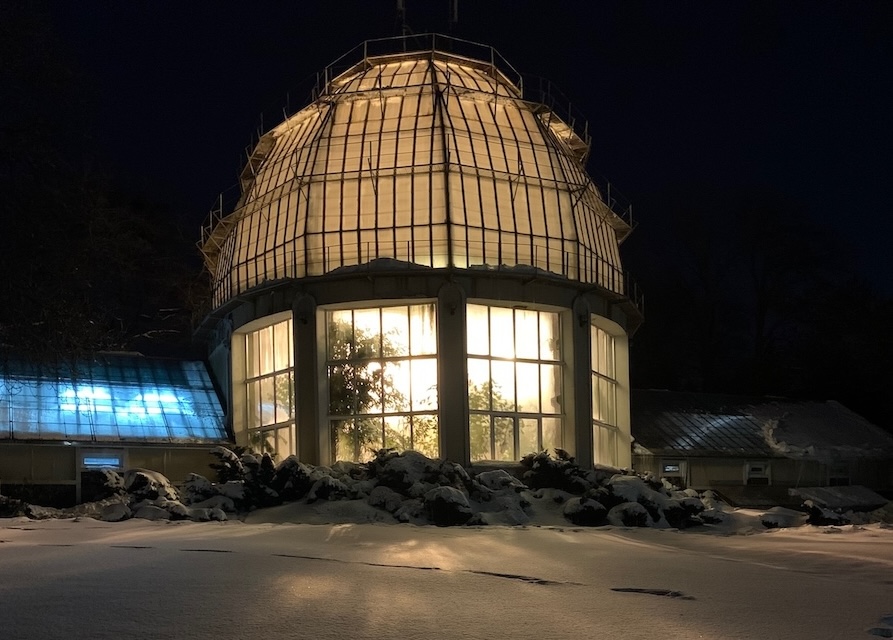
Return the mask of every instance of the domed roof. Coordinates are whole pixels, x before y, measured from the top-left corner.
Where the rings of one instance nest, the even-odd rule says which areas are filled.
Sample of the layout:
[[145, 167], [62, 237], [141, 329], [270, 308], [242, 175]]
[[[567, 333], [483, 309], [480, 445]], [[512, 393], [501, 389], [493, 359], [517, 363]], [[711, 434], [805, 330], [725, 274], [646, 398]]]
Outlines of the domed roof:
[[233, 213], [218, 220], [204, 233], [203, 248], [213, 279], [216, 306], [267, 280], [320, 276], [339, 268], [387, 258], [430, 268], [531, 267], [622, 294], [623, 282], [617, 242], [629, 231], [629, 225], [612, 211], [584, 168], [589, 141], [544, 103], [525, 100], [517, 73], [490, 48], [480, 47], [475, 58], [454, 53], [458, 41], [431, 36], [429, 48], [371, 56], [369, 43], [362, 45], [359, 62], [338, 73], [345, 57], [326, 69], [317, 99], [265, 134], [258, 142], [242, 174], [242, 195]]

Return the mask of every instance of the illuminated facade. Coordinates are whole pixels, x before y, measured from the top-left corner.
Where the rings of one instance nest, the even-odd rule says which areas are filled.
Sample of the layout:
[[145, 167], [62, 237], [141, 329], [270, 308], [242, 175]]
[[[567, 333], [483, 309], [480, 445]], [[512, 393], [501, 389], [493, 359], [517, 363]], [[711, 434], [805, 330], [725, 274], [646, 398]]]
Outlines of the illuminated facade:
[[322, 72], [313, 101], [259, 138], [241, 177], [241, 197], [231, 211], [216, 211], [203, 234], [202, 247], [212, 278], [214, 309], [202, 328], [210, 335], [212, 367], [228, 396], [229, 416], [237, 443], [313, 462], [368, 459], [379, 448], [413, 449], [465, 463], [515, 461], [528, 452], [560, 446], [584, 463], [630, 464], [627, 336], [642, 319], [620, 264], [619, 244], [631, 229], [628, 214], [584, 171], [590, 143], [582, 121], [561, 113], [550, 91], [525, 89], [523, 78], [491, 48], [434, 35], [366, 42]]

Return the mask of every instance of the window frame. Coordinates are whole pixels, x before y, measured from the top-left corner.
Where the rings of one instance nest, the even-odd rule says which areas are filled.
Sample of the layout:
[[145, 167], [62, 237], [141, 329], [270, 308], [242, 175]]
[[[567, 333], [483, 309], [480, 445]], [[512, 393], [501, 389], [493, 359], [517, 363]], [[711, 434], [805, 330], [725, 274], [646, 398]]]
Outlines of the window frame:
[[[374, 450], [388, 447], [388, 419], [400, 419], [405, 421], [404, 428], [408, 429], [409, 449], [415, 449], [417, 442], [416, 430], [423, 425], [422, 420], [433, 420], [435, 450], [422, 448], [421, 452], [430, 457], [438, 457], [443, 448], [440, 427], [439, 404], [438, 324], [436, 300], [415, 299], [410, 301], [384, 300], [355, 304], [327, 305], [319, 309], [320, 333], [321, 414], [325, 432], [330, 442], [331, 460], [342, 460], [339, 451], [336, 423], [365, 420], [379, 422], [380, 440]], [[407, 364], [410, 380], [408, 392], [408, 409], [389, 409], [383, 382], [378, 406], [366, 411], [332, 413], [331, 374], [334, 367], [360, 366], [364, 363], [378, 364], [378, 370], [385, 371], [389, 364]], [[377, 352], [369, 357], [332, 357], [329, 328], [334, 314], [348, 312], [351, 316], [351, 340], [356, 334], [356, 312], [367, 312], [378, 310]], [[406, 310], [407, 341], [405, 347], [406, 353], [384, 355], [384, 314], [401, 308]], [[433, 334], [430, 349], [414, 354], [412, 315], [412, 308], [430, 306]], [[427, 361], [433, 362], [434, 382], [428, 389], [427, 407], [413, 408], [415, 401], [411, 382], [413, 363]], [[352, 444], [353, 454], [348, 460], [355, 462], [369, 460], [372, 450], [363, 450], [368, 445], [355, 438]]]
[[[291, 311], [266, 316], [240, 327], [233, 335], [232, 342], [233, 388], [233, 428], [237, 439], [259, 453], [269, 453], [280, 460], [296, 453], [298, 448], [296, 423], [297, 419], [297, 396], [295, 386], [295, 373], [296, 363], [294, 337], [294, 320]], [[253, 337], [267, 330], [271, 330], [270, 356], [271, 366], [268, 370], [263, 367], [261, 350], [252, 358], [251, 343]], [[267, 380], [273, 380], [274, 407], [273, 420], [267, 423], [263, 422], [264, 403], [260, 387]], [[276, 380], [284, 376], [288, 379], [286, 412], [285, 419], [278, 419], [279, 406], [276, 400]], [[286, 348], [277, 354], [276, 333], [275, 327], [285, 325], [284, 331]], [[260, 423], [256, 424], [251, 411], [257, 409]], [[254, 358], [259, 366], [253, 368], [248, 362]], [[280, 366], [282, 354], [285, 354], [285, 366]], [[253, 386], [259, 391], [252, 391]]]
[[[469, 370], [473, 361], [486, 362], [489, 373], [488, 383], [493, 384], [493, 363], [513, 363], [511, 408], [498, 408], [494, 406], [494, 392], [491, 386], [489, 392], [488, 408], [478, 408], [473, 405], [469, 396], [469, 417], [468, 426], [469, 448], [468, 454], [471, 462], [517, 462], [523, 455], [557, 447], [564, 448], [568, 409], [565, 397], [566, 377], [568, 368], [566, 361], [565, 329], [562, 316], [567, 310], [543, 305], [509, 304], [492, 304], [493, 300], [469, 300], [466, 306], [466, 362]], [[511, 312], [513, 339], [513, 356], [493, 355], [493, 340], [494, 322], [491, 309], [506, 309]], [[520, 399], [518, 395], [519, 365], [535, 365], [539, 367], [537, 411], [520, 411]], [[537, 339], [537, 357], [517, 356], [518, 344], [515, 334], [519, 326], [519, 313], [536, 313]], [[469, 307], [482, 307], [486, 309], [487, 353], [473, 352], [468, 345], [472, 329], [468, 329]], [[476, 418], [487, 417], [488, 423], [490, 451], [487, 457], [479, 457], [474, 450], [472, 430]], [[553, 376], [556, 391], [554, 399], [558, 401], [558, 409], [554, 412], [545, 412], [543, 404], [543, 367], [554, 367], [558, 370]], [[511, 420], [511, 458], [499, 458], [498, 453], [496, 421], [502, 419]], [[550, 338], [556, 344], [550, 348], [558, 355], [552, 358], [543, 358], [543, 318], [545, 314], [554, 315], [553, 325], [557, 336]], [[522, 451], [522, 425], [524, 420], [536, 422], [535, 451]], [[550, 443], [545, 442], [546, 420], [554, 420], [551, 430], [556, 440]], [[469, 373], [469, 395], [471, 391], [472, 379]]]

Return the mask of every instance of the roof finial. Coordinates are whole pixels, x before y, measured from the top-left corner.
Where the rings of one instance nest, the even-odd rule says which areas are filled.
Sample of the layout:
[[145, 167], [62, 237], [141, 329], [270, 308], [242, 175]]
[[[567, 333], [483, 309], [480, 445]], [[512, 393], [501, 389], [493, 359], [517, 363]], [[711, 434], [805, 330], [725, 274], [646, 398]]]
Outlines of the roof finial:
[[448, 30], [452, 35], [458, 22], [458, 0], [449, 0]]

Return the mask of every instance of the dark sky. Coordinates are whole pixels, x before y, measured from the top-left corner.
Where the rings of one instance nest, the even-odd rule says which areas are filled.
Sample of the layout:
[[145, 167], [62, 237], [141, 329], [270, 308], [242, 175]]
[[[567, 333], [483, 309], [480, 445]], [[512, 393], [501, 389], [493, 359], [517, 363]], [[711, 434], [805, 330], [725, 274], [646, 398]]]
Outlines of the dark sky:
[[[588, 119], [594, 143], [589, 169], [608, 177], [633, 203], [642, 234], [661, 225], [662, 218], [690, 205], [709, 209], [715, 192], [755, 190], [798, 205], [812, 221], [829, 226], [857, 252], [859, 269], [886, 294], [893, 294], [893, 223], [889, 202], [893, 141], [893, 1], [692, 2], [467, 0], [460, 3], [456, 36], [492, 45], [520, 71], [550, 78]], [[293, 108], [309, 99], [307, 79], [363, 40], [395, 35], [395, 0], [303, 0], [299, 2], [141, 1], [114, 2], [86, 0], [50, 4], [49, 12], [67, 57], [83, 76], [94, 106], [92, 123], [99, 152], [114, 172], [167, 205], [197, 231], [217, 193], [234, 185], [261, 112], [280, 113], [288, 95]], [[408, 25], [416, 32], [447, 31], [447, 0], [406, 0]]]

